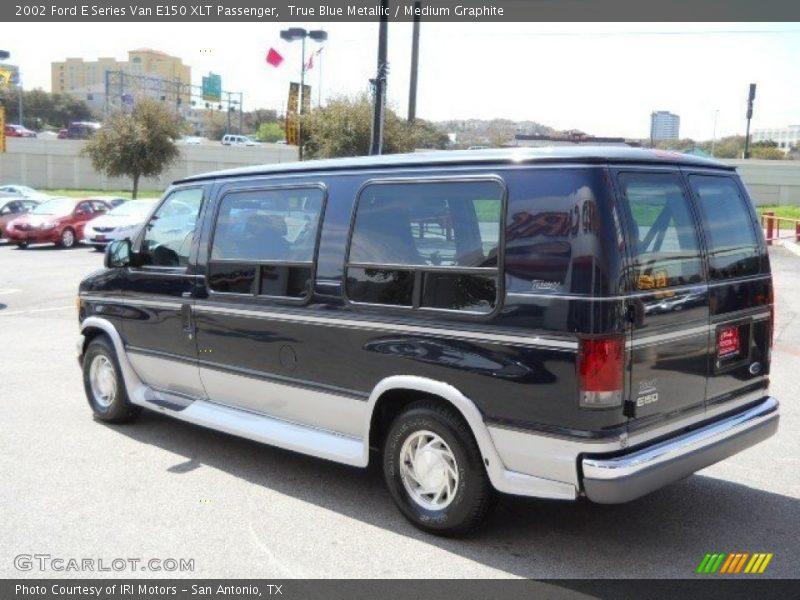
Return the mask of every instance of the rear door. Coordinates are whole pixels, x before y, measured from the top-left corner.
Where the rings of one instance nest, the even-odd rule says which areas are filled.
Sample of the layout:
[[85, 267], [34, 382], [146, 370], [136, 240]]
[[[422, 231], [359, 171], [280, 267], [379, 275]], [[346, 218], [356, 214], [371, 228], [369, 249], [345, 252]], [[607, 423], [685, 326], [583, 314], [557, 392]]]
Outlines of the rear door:
[[772, 288], [766, 245], [753, 206], [739, 180], [733, 173], [717, 172], [688, 172], [687, 180], [698, 209], [707, 251], [709, 282], [711, 345], [707, 391], [707, 410], [719, 412], [739, 406], [764, 395], [769, 367]]
[[680, 172], [676, 169], [624, 169], [615, 174], [627, 223], [628, 269], [628, 318], [630, 322], [630, 392], [625, 405], [625, 414], [630, 417], [631, 430], [695, 414], [702, 416], [704, 409], [706, 377], [709, 349], [709, 294], [695, 212]]

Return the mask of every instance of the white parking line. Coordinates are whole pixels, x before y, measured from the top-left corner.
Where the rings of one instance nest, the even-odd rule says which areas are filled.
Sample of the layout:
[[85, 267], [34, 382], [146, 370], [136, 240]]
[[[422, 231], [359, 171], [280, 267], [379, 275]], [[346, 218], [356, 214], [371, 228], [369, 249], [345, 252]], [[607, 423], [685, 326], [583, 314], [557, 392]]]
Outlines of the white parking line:
[[11, 316], [31, 314], [43, 312], [50, 312], [70, 309], [74, 310], [75, 306], [61, 306], [59, 307], [50, 307], [46, 308], [32, 309], [17, 311], [6, 312], [0, 311], [0, 316]]
[[21, 289], [7, 288], [0, 288], [0, 295], [7, 295], [21, 292], [22, 290]]

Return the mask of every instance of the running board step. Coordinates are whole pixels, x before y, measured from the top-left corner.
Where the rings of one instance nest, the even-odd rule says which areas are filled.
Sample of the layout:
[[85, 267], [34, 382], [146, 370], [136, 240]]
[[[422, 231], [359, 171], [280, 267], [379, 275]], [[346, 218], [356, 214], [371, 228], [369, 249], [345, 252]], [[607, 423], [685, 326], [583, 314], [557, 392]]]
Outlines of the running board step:
[[365, 467], [367, 463], [367, 456], [362, 439], [345, 436], [332, 432], [305, 426], [283, 420], [198, 399], [182, 410], [176, 411], [160, 411], [178, 419], [262, 443], [305, 454], [354, 466]]

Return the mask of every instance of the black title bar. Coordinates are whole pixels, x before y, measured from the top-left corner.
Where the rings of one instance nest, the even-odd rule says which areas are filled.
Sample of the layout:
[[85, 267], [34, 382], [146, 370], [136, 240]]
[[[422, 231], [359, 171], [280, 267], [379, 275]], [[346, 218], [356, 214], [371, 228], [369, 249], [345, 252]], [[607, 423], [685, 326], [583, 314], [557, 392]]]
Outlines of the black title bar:
[[[800, 1], [794, 0], [425, 0], [416, 7], [414, 0], [390, 0], [386, 17], [391, 21], [412, 21], [418, 11], [423, 20], [437, 22], [517, 22], [592, 21], [596, 22], [675, 21], [742, 21], [755, 22], [800, 20]], [[365, 22], [378, 20], [382, 14], [380, 0], [58, 0], [3, 0], [0, 4], [0, 21], [7, 23], [20, 22], [160, 22], [304, 22]]]

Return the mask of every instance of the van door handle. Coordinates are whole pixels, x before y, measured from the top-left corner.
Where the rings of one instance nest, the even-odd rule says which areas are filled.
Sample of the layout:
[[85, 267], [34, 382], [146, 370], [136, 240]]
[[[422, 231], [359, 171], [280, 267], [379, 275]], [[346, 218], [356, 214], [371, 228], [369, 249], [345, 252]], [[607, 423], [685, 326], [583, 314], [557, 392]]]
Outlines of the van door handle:
[[181, 305], [181, 318], [183, 330], [184, 332], [190, 340], [194, 338], [194, 327], [192, 315], [192, 308], [190, 304], [186, 303]]

